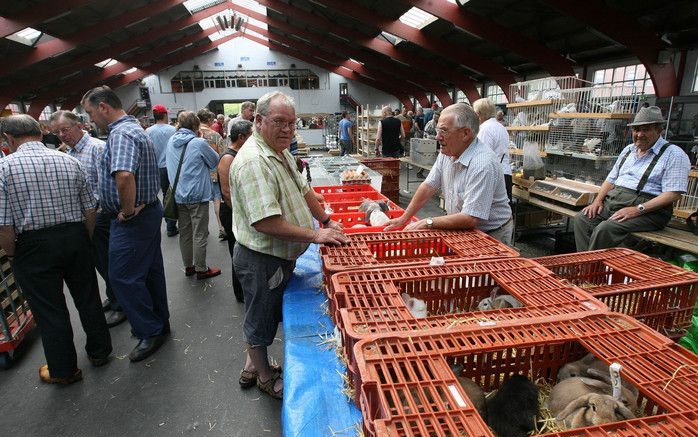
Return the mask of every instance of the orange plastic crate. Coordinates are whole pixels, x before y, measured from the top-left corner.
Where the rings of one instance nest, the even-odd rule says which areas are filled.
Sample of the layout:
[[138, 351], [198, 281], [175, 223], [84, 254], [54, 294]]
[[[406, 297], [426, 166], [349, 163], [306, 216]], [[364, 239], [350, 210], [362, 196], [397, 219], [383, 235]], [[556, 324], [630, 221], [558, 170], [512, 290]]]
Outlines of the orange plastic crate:
[[427, 231], [409, 231], [378, 233], [359, 233], [350, 236], [351, 241], [341, 246], [322, 246], [320, 250], [325, 277], [337, 272], [361, 268], [374, 268], [399, 264], [403, 266], [410, 265], [428, 264], [432, 257], [443, 257], [448, 264], [451, 260], [501, 258], [518, 256], [518, 252], [481, 231], [450, 231], [431, 230]]
[[[376, 200], [387, 200], [387, 198], [378, 191], [371, 191], [343, 192], [338, 192], [323, 194], [326, 203], [331, 204], [339, 202], [361, 202], [365, 199]], [[346, 188], [352, 185], [344, 185]]]
[[[342, 224], [344, 227], [344, 232], [347, 234], [373, 232], [382, 232], [385, 226], [364, 226], [365, 220], [365, 213], [359, 212], [347, 212], [343, 213], [336, 213], [330, 214], [330, 218], [335, 221]], [[403, 210], [390, 210], [385, 213], [390, 218], [398, 218], [403, 214]], [[413, 217], [411, 221], [413, 222], [417, 221], [417, 219]], [[363, 225], [358, 227], [354, 228], [355, 225]]]
[[[359, 208], [363, 201], [362, 198], [358, 200], [350, 201], [339, 201], [325, 202], [325, 206], [329, 206], [333, 213], [337, 213], [358, 212]], [[398, 211], [402, 212], [404, 210], [394, 202], [388, 199], [370, 199], [373, 200], [384, 200], [388, 206], [389, 210], [394, 211]]]
[[[531, 260], [523, 258], [454, 262], [442, 267], [415, 266], [341, 272], [333, 275], [330, 281], [333, 292], [328, 299], [329, 310], [335, 321], [341, 335], [350, 370], [354, 369], [353, 344], [362, 339], [399, 332], [415, 332], [438, 329], [445, 330], [456, 327], [521, 323], [536, 320], [559, 320], [591, 313], [604, 313], [608, 311], [606, 306], [581, 289], [557, 278], [548, 270]], [[524, 307], [481, 311], [477, 308], [480, 301], [489, 296], [495, 285], [500, 288], [499, 294], [510, 294], [522, 303]], [[416, 319], [408, 310], [401, 293], [423, 300], [427, 307], [428, 317]]]
[[354, 381], [363, 419], [363, 431], [365, 436], [456, 436], [493, 437], [492, 433], [472, 405], [450, 367], [457, 364], [463, 366], [462, 376], [473, 378], [486, 392], [498, 388], [506, 377], [520, 373], [535, 381], [554, 382], [558, 371], [566, 363], [577, 360], [589, 352], [608, 363], [617, 362], [622, 365], [622, 376], [640, 390], [638, 401], [645, 416], [636, 419], [541, 435], [550, 436], [695, 436], [698, 431], [698, 357], [629, 317], [618, 314], [605, 314], [557, 322], [543, 322], [517, 326], [486, 327], [457, 332], [423, 333], [404, 334], [361, 341], [355, 347], [358, 364], [358, 374]]
[[400, 160], [397, 158], [369, 158], [361, 160], [361, 164], [375, 171], [383, 176], [383, 180], [385, 181], [386, 177], [391, 178], [399, 178], [400, 168]]
[[698, 274], [628, 249], [615, 248], [603, 250], [537, 258], [536, 261], [548, 268], [558, 276], [584, 288], [597, 298], [607, 304], [610, 310], [630, 315], [663, 334], [675, 338], [681, 337], [686, 329], [691, 325], [691, 318], [698, 294]]
[[373, 188], [370, 184], [359, 184], [355, 185], [349, 185], [317, 186], [311, 188], [317, 193], [325, 195], [326, 194], [351, 193], [364, 192], [373, 192], [377, 193], [378, 191]]

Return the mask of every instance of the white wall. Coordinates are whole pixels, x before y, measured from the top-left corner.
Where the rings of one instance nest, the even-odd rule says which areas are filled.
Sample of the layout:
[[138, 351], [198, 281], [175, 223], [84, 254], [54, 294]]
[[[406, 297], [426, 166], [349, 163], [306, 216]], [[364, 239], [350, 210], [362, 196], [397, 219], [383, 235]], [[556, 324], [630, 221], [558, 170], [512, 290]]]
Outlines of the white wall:
[[698, 69], [698, 50], [690, 50], [687, 54], [685, 65], [684, 75], [682, 83], [680, 86], [680, 95], [685, 96], [690, 95], [694, 95], [698, 94], [697, 92], [693, 92], [693, 86], [696, 79], [696, 73]]
[[[296, 113], [332, 113], [340, 111], [339, 96], [339, 83], [348, 82], [349, 95], [362, 105], [368, 104], [372, 106], [388, 104], [396, 108], [398, 100], [392, 96], [365, 85], [275, 51], [244, 38], [238, 38], [219, 46], [218, 50], [189, 60], [181, 64], [145, 78], [144, 81], [150, 92], [152, 104], [163, 104], [174, 111], [181, 109], [196, 110], [202, 108], [212, 100], [255, 100], [265, 93], [274, 90], [279, 90], [290, 95], [296, 100]], [[299, 69], [310, 69], [319, 76], [320, 90], [293, 90], [288, 87], [275, 87], [208, 89], [194, 93], [172, 93], [170, 80], [180, 71], [191, 71], [196, 64], [202, 70], [236, 70], [238, 64], [242, 64], [243, 69], [288, 69], [292, 63]], [[117, 90], [117, 94], [121, 97], [124, 105], [128, 107], [138, 98], [137, 84], [132, 84]], [[215, 67], [214, 63], [224, 63]]]

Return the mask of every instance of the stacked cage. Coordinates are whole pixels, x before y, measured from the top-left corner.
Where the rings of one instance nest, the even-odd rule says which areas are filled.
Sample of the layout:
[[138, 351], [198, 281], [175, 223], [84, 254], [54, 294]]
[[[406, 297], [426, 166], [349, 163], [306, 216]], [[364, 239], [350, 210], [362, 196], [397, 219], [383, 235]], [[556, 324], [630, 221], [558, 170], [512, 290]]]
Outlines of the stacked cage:
[[394, 202], [398, 204], [399, 200], [400, 164], [400, 160], [396, 158], [368, 158], [360, 160], [362, 164], [376, 172], [382, 175], [381, 193]]

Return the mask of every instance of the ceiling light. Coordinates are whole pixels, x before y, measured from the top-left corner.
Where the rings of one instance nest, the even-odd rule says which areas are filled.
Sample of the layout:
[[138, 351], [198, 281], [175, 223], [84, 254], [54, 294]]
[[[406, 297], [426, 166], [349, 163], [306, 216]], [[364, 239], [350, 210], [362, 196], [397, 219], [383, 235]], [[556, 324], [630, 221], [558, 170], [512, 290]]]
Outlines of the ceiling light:
[[421, 29], [431, 23], [437, 20], [437, 17], [416, 7], [412, 7], [412, 8], [403, 14], [399, 19], [403, 23], [409, 26], [414, 28]]
[[33, 46], [38, 39], [44, 34], [38, 30], [28, 27], [7, 36], [6, 38], [25, 45]]

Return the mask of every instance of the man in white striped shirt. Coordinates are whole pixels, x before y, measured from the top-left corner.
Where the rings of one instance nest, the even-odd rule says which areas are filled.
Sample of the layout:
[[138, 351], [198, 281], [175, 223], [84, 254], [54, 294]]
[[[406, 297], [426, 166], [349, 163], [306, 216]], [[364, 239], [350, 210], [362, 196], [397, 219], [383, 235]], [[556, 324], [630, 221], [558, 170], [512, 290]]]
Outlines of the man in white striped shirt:
[[405, 226], [432, 196], [441, 190], [444, 196], [447, 216], [431, 217], [407, 225], [406, 230], [427, 229], [478, 229], [489, 234], [505, 244], [510, 244], [513, 232], [513, 221], [500, 164], [491, 149], [477, 139], [479, 128], [478, 116], [468, 104], [458, 103], [443, 109], [437, 127], [437, 140], [441, 145], [440, 153], [426, 180], [420, 185], [412, 200], [401, 217], [389, 221], [386, 230], [392, 230]]

